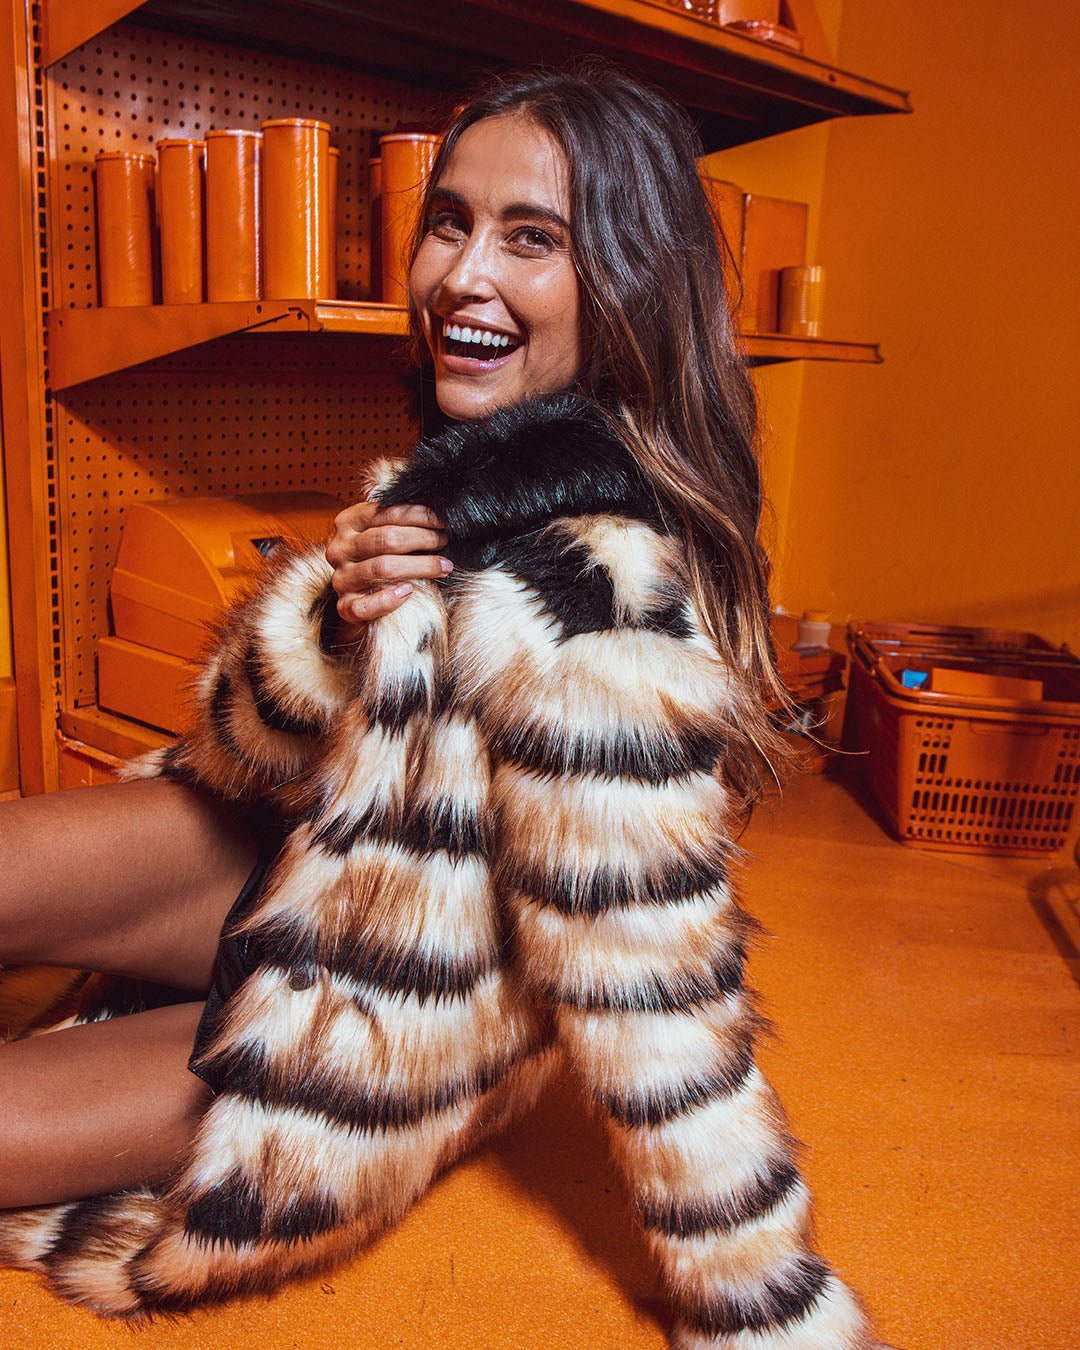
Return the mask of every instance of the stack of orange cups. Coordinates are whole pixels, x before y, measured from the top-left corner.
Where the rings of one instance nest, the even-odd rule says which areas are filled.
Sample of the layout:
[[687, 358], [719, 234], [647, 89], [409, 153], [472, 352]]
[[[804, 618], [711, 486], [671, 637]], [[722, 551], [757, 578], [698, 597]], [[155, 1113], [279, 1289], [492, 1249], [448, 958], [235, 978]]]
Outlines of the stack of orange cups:
[[157, 197], [161, 239], [162, 299], [165, 304], [201, 303], [204, 297], [203, 206], [203, 173], [204, 141], [196, 139], [167, 139], [157, 142], [158, 161]]
[[382, 298], [384, 302], [400, 305], [407, 304], [409, 253], [415, 235], [421, 202], [442, 138], [435, 134], [402, 132], [380, 136], [381, 179]]
[[154, 301], [153, 232], [154, 172], [155, 160], [152, 154], [132, 152], [105, 152], [95, 156], [98, 262], [100, 302], [103, 306], [150, 306]]
[[314, 119], [282, 118], [263, 122], [263, 228], [264, 294], [271, 299], [327, 297], [330, 293], [329, 124]]
[[212, 302], [257, 300], [262, 297], [261, 274], [260, 170], [262, 134], [258, 132], [226, 129], [208, 132], [206, 136], [206, 269], [207, 299]]

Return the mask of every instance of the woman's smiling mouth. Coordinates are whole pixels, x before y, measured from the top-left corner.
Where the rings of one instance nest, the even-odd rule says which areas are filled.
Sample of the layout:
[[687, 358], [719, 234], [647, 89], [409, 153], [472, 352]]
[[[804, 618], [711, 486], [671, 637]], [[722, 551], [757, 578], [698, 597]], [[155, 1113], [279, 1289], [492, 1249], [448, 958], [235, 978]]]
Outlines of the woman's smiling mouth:
[[479, 372], [501, 366], [521, 345], [519, 340], [497, 330], [478, 324], [467, 325], [443, 320], [440, 325], [440, 351], [448, 370]]

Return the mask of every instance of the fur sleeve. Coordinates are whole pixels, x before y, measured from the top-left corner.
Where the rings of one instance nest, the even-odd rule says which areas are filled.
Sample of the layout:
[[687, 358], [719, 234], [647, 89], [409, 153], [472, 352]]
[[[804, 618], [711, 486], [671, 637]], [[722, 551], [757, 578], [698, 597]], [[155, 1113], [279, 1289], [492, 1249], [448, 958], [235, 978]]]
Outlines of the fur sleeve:
[[319, 750], [332, 718], [347, 706], [354, 678], [348, 653], [334, 648], [335, 610], [330, 566], [317, 548], [283, 550], [268, 563], [251, 594], [233, 606], [221, 622], [193, 688], [191, 729], [170, 747], [135, 762], [128, 776], [163, 776], [178, 779], [234, 802], [287, 806], [295, 799], [306, 770]]
[[732, 1350], [849, 1350], [870, 1345], [859, 1304], [810, 1245], [810, 1202], [777, 1099], [755, 1064], [753, 1046], [760, 1019], [742, 967], [751, 922], [736, 902], [730, 881], [729, 808], [722, 779], [724, 671], [678, 591], [678, 564], [672, 542], [633, 522], [598, 519], [560, 528], [562, 539], [537, 538], [478, 579], [463, 599], [476, 647], [463, 653], [458, 677], [471, 692], [496, 757], [493, 785], [500, 892], [509, 910], [515, 961], [528, 990], [553, 1011], [560, 1043], [585, 1091], [604, 1118], [614, 1158], [628, 1185], [676, 1313], [675, 1346]]

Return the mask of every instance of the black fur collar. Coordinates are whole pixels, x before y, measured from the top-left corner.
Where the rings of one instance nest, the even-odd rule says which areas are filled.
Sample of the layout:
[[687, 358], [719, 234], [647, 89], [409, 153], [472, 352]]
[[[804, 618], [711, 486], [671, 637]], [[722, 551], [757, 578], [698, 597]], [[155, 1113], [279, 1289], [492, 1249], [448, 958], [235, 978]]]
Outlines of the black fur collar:
[[416, 502], [430, 507], [445, 521], [452, 539], [446, 555], [461, 565], [477, 559], [484, 545], [526, 534], [559, 517], [595, 514], [629, 515], [665, 527], [655, 493], [595, 403], [570, 393], [539, 397], [494, 413], [481, 421], [455, 424], [418, 445], [404, 468], [376, 498], [383, 506]]

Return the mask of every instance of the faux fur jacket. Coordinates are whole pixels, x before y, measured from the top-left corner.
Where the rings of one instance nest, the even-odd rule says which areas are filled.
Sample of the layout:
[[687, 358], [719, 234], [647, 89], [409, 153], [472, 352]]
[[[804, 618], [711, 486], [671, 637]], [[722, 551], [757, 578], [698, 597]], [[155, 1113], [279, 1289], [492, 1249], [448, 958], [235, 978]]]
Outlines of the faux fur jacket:
[[759, 1016], [742, 974], [748, 921], [729, 889], [731, 815], [724, 783], [725, 670], [689, 602], [679, 540], [621, 444], [592, 404], [561, 395], [449, 430], [374, 475], [377, 501], [426, 503], [447, 520], [456, 569], [445, 584], [424, 584], [350, 650], [337, 650], [329, 569], [319, 550], [290, 552], [269, 564], [253, 595], [230, 613], [198, 685], [198, 727], [155, 765], [234, 801], [272, 803], [293, 826], [259, 902], [240, 926], [253, 954], [252, 971], [225, 1005], [202, 1065], [219, 1088], [174, 1184], [0, 1216], [0, 1257], [44, 1272], [60, 1294], [118, 1318], [183, 1309], [337, 1263], [403, 1214], [442, 1169], [535, 1100], [555, 1062], [565, 1060], [600, 1114], [676, 1311], [675, 1345], [750, 1350], [842, 1350], [871, 1344], [858, 1303], [809, 1245], [810, 1202], [778, 1104], [752, 1057]]

